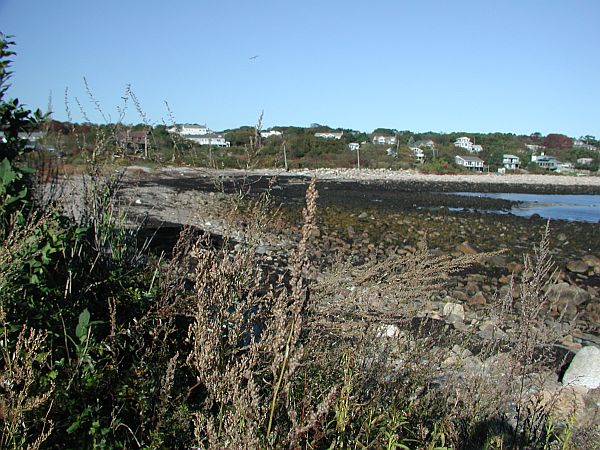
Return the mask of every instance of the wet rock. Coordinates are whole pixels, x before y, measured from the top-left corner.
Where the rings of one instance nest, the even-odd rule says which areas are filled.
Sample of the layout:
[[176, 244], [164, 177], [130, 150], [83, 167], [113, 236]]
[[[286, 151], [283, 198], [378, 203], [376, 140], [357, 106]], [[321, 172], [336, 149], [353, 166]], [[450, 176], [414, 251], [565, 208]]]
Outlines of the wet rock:
[[564, 385], [571, 386], [582, 386], [592, 389], [600, 387], [600, 349], [594, 346], [587, 346], [578, 351], [565, 373], [562, 381]]
[[597, 256], [591, 255], [585, 255], [582, 259], [582, 261], [586, 263], [590, 268], [592, 273], [599, 274], [600, 274], [600, 260]]

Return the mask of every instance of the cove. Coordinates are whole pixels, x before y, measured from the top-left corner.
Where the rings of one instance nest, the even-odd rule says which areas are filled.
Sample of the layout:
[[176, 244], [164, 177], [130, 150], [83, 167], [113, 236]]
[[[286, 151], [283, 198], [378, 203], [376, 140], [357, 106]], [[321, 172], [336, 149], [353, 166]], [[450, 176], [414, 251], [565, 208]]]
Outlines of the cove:
[[468, 209], [483, 212], [503, 214], [509, 213], [521, 217], [530, 217], [536, 214], [545, 219], [596, 223], [600, 223], [600, 195], [575, 195], [502, 193], [460, 192], [452, 192], [447, 195], [499, 199], [514, 202], [509, 210], [495, 210], [471, 208]]

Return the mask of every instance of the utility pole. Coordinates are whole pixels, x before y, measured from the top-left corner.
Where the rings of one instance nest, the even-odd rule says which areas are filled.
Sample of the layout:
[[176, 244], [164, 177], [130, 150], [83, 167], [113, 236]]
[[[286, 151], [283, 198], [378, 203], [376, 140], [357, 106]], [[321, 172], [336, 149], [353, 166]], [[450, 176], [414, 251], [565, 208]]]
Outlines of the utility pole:
[[359, 146], [356, 151], [357, 151], [357, 167], [360, 171], [360, 144]]
[[286, 148], [286, 142], [284, 139], [283, 143], [283, 147], [284, 163], [285, 170], [286, 172], [289, 171], [287, 159]]

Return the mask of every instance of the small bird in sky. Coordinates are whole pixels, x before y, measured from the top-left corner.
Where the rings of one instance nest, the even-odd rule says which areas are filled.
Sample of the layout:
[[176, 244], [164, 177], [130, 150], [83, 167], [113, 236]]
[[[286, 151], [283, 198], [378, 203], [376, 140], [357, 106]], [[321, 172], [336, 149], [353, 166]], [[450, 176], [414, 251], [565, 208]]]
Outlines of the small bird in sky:
[[252, 56], [248, 59], [252, 61], [253, 61], [259, 57], [259, 55], [253, 55], [255, 56]]

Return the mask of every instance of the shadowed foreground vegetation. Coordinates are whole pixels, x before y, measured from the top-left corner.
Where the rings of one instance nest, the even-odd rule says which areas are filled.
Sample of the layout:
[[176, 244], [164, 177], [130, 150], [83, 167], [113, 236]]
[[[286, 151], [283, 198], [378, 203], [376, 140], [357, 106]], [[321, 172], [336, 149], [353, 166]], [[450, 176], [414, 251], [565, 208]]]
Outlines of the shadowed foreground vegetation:
[[456, 258], [434, 255], [423, 242], [413, 255], [370, 262], [359, 268], [340, 262], [315, 279], [310, 258], [319, 241], [314, 241], [317, 193], [314, 181], [307, 190], [302, 233], [284, 274], [273, 275], [256, 250], [272, 214], [267, 194], [245, 206], [247, 235], [240, 243], [225, 238], [218, 246], [192, 228], [184, 231], [170, 254], [152, 252], [150, 243], [135, 238], [140, 226], [125, 226], [124, 211], [117, 206], [118, 177], [104, 170], [100, 148], [90, 156], [79, 217], [65, 217], [56, 196], [44, 191], [27, 165], [22, 142], [11, 134], [38, 126], [40, 119], [13, 101], [5, 101], [9, 44], [2, 35], [1, 126], [8, 138], [0, 153], [0, 423], [0, 448], [331, 448], [586, 448], [594, 442], [587, 434], [551, 417], [549, 404], [535, 399], [525, 388], [525, 381], [547, 364], [546, 355], [534, 351], [539, 344], [552, 344], [553, 334], [539, 319], [548, 305], [544, 287], [554, 279], [545, 237], [534, 258], [525, 260], [518, 302], [499, 299], [497, 313], [519, 316], [515, 340], [509, 348], [494, 341], [479, 348], [481, 356], [503, 358], [504, 373], [468, 372], [448, 365], [449, 348], [466, 340], [450, 327], [434, 328], [428, 321], [415, 319], [414, 303], [442, 286], [449, 274], [465, 269], [489, 254]]

